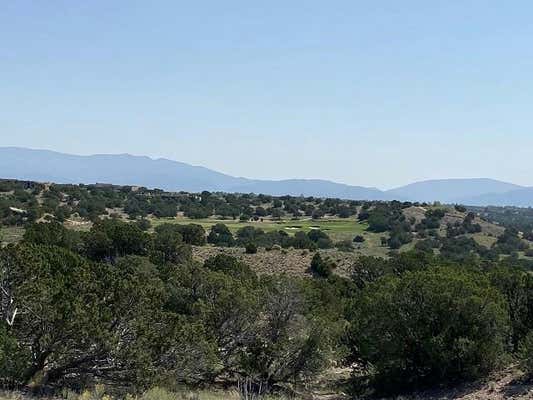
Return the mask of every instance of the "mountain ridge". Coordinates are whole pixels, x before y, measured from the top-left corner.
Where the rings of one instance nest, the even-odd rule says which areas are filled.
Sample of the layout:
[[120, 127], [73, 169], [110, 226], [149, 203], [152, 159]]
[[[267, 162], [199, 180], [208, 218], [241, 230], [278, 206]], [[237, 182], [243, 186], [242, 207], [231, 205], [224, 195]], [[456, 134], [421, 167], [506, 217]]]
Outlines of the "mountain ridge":
[[523, 189], [524, 187], [519, 185], [488, 178], [454, 178], [452, 179], [435, 179], [416, 182], [397, 188], [389, 190], [388, 193], [402, 197], [406, 197], [418, 201], [431, 202], [436, 200], [447, 203], [464, 203], [465, 200], [471, 200], [483, 194], [496, 193], [501, 194], [515, 190]]
[[252, 192], [279, 195], [331, 197], [359, 200], [391, 200], [454, 203], [460, 203], [470, 205], [508, 205], [533, 206], [533, 188], [487, 178], [436, 179], [417, 182], [389, 190], [345, 184], [322, 179], [289, 179], [275, 180], [253, 179], [233, 176], [198, 165], [193, 165], [165, 158], [155, 158], [133, 155], [127, 153], [113, 154], [75, 155], [49, 150], [30, 149], [21, 147], [0, 147], [0, 177], [6, 178], [78, 184], [103, 183], [143, 186], [171, 191], [180, 191], [199, 192], [203, 190], [248, 193]]

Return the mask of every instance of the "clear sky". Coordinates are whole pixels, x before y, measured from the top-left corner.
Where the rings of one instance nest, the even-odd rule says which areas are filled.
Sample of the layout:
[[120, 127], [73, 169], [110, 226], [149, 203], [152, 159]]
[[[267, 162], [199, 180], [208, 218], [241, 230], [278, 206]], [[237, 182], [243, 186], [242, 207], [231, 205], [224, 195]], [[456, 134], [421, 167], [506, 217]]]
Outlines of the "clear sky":
[[234, 175], [256, 178], [323, 178], [351, 184], [388, 188], [422, 179], [457, 177], [490, 177], [533, 186], [533, 1], [314, 1], [310, 0], [272, 1], [27, 1], [5, 1], [0, 8], [0, 146], [21, 146], [81, 154], [126, 153], [163, 157], [204, 166]]

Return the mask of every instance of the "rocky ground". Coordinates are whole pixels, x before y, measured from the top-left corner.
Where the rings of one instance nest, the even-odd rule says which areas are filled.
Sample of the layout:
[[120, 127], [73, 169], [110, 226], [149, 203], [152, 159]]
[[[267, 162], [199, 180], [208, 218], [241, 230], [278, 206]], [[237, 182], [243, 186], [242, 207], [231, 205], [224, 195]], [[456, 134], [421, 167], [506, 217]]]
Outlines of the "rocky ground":
[[[509, 368], [492, 376], [490, 380], [483, 382], [467, 384], [451, 389], [434, 390], [422, 393], [417, 395], [397, 397], [396, 400], [496, 400], [529, 400], [533, 399], [533, 382], [526, 382], [522, 374], [514, 368]], [[381, 399], [385, 400], [391, 399]]]

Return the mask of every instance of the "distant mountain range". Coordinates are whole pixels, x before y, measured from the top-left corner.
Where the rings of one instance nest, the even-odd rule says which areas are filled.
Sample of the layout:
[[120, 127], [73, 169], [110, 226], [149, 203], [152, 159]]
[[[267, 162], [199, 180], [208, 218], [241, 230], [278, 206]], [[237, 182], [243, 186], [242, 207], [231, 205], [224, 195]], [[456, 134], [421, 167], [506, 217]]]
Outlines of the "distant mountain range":
[[142, 156], [134, 156], [127, 154], [79, 156], [44, 150], [37, 150], [13, 147], [0, 147], [0, 178], [6, 178], [63, 183], [111, 183], [119, 185], [135, 185], [172, 191], [200, 192], [204, 190], [249, 193], [260, 193], [276, 195], [297, 195], [366, 200], [381, 200], [440, 201], [444, 203], [458, 203], [470, 205], [512, 205], [524, 207], [533, 206], [533, 188], [525, 187], [490, 179], [452, 179], [424, 181], [385, 191], [374, 188], [348, 185], [325, 180], [305, 179], [271, 180], [258, 180], [231, 176], [202, 167], [165, 159], [154, 159]]
[[404, 198], [418, 201], [431, 202], [437, 200], [446, 203], [456, 203], [472, 205], [482, 205], [490, 203], [479, 203], [476, 199], [481, 199], [482, 196], [488, 196], [496, 194], [501, 195], [514, 191], [520, 191], [526, 188], [513, 184], [490, 179], [482, 178], [480, 179], [453, 179], [431, 180], [409, 184], [405, 186], [387, 191], [388, 194], [391, 194], [399, 199]]

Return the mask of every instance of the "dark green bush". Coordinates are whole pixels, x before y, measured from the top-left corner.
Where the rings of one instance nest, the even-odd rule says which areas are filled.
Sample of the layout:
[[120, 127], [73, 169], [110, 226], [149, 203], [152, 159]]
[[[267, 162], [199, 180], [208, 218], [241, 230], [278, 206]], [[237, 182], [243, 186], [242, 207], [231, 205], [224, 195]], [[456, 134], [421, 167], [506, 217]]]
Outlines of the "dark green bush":
[[62, 224], [55, 222], [50, 222], [48, 223], [36, 223], [29, 226], [26, 230], [23, 238], [25, 242], [29, 243], [45, 245], [53, 245], [77, 251], [81, 246], [81, 241], [79, 233], [75, 231], [66, 229]]
[[235, 240], [231, 232], [226, 225], [220, 223], [216, 223], [218, 224], [213, 225], [207, 238], [207, 242], [219, 246], [226, 247], [230, 247], [235, 245]]
[[353, 240], [353, 242], [357, 243], [361, 243], [365, 242], [365, 238], [361, 235], [356, 235]]
[[509, 332], [509, 321], [505, 299], [482, 274], [468, 272], [454, 268], [437, 268], [423, 271], [409, 272], [400, 277], [388, 275], [366, 288], [357, 304], [351, 335], [354, 353], [358, 361], [368, 367], [374, 387], [381, 391], [395, 392], [460, 381], [481, 377], [496, 367], [505, 351]]
[[491, 269], [489, 273], [489, 278], [493, 286], [497, 288], [507, 301], [512, 330], [511, 335], [511, 343], [515, 351], [519, 344], [529, 332], [533, 330], [533, 277], [521, 269], [514, 266], [503, 265]]
[[521, 341], [519, 348], [519, 354], [521, 361], [522, 367], [527, 374], [529, 378], [533, 377], [533, 330]]
[[334, 266], [332, 262], [326, 259], [322, 258], [318, 251], [313, 257], [311, 263], [310, 268], [313, 274], [319, 277], [324, 278], [331, 276]]
[[26, 349], [22, 348], [15, 337], [10, 334], [7, 324], [3, 321], [0, 322], [0, 386], [7, 387], [15, 385], [24, 372], [31, 359], [30, 352]]
[[245, 252], [248, 254], [256, 254], [258, 250], [256, 245], [254, 243], [250, 242], [251, 243], [247, 243], [245, 247]]

